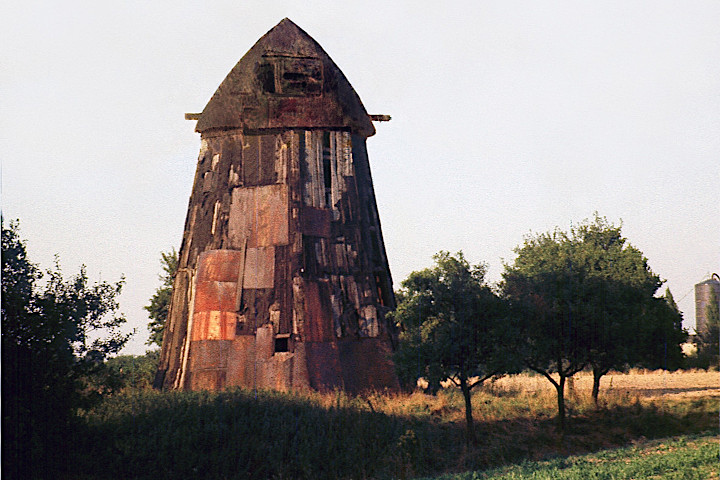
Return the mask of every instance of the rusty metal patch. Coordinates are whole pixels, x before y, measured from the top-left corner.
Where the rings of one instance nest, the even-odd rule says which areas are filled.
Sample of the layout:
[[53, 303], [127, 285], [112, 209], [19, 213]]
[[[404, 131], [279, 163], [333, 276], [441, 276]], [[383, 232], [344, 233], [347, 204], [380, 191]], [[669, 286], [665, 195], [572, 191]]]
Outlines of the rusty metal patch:
[[237, 336], [229, 346], [227, 364], [227, 371], [226, 376], [227, 386], [238, 386], [253, 387], [255, 384], [255, 336], [244, 335], [242, 336]]
[[327, 282], [315, 281], [308, 280], [305, 282], [304, 301], [305, 309], [304, 340], [310, 342], [321, 342], [332, 341], [334, 337], [334, 330], [330, 300], [330, 289]]
[[225, 341], [210, 341], [203, 340], [191, 342], [188, 368], [190, 372], [185, 384], [192, 390], [217, 390], [225, 387], [227, 356], [228, 348], [231, 342]]
[[237, 282], [239, 272], [239, 268], [241, 264], [243, 252], [239, 250], [230, 250], [224, 249], [222, 250], [211, 250], [203, 252], [199, 256], [197, 277], [199, 281]]
[[237, 321], [237, 315], [232, 312], [208, 311], [206, 312], [195, 312], [193, 316], [192, 340], [231, 340], [235, 338]]
[[343, 388], [343, 381], [341, 373], [341, 366], [337, 344], [334, 342], [307, 342], [305, 345], [310, 386], [315, 389], [321, 391], [330, 391], [339, 388]]
[[218, 311], [235, 312], [236, 282], [198, 281], [196, 287], [194, 310], [196, 312]]

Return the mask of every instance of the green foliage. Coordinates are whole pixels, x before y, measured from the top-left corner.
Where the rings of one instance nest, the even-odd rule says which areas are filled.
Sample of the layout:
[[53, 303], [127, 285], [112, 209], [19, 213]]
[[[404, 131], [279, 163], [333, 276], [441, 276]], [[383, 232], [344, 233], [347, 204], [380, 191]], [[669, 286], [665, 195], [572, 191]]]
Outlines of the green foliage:
[[526, 238], [524, 244], [516, 249], [517, 257], [513, 265], [506, 265], [504, 275], [504, 293], [516, 309], [517, 349], [527, 367], [545, 376], [558, 391], [558, 417], [561, 429], [564, 423], [564, 381], [588, 365], [592, 366], [595, 379], [593, 397], [597, 400], [600, 378], [611, 369], [624, 369], [632, 365], [651, 365], [666, 368], [678, 368], [682, 357], [680, 345], [686, 336], [681, 326], [682, 318], [677, 309], [673, 311], [668, 301], [653, 297], [662, 282], [649, 268], [646, 258], [621, 235], [621, 229], [596, 214], [595, 218], [565, 232], [559, 230]]
[[152, 345], [161, 346], [162, 342], [165, 324], [168, 316], [174, 278], [178, 265], [178, 254], [174, 248], [167, 252], [161, 252], [161, 265], [164, 273], [158, 276], [162, 283], [151, 298], [149, 304], [143, 308], [149, 313], [150, 321], [148, 328], [150, 335], [146, 345]]
[[431, 386], [436, 387], [441, 380], [449, 379], [462, 390], [466, 402], [467, 412], [468, 440], [474, 439], [470, 398], [470, 390], [490, 377], [504, 373], [511, 368], [503, 351], [501, 334], [503, 327], [502, 320], [505, 313], [504, 304], [484, 282], [486, 267], [482, 265], [471, 266], [460, 251], [453, 257], [447, 251], [434, 255], [435, 267], [411, 273], [402, 284], [402, 289], [398, 295], [400, 302], [393, 318], [401, 330], [399, 347], [394, 359], [404, 384], [412, 384], [420, 377], [425, 377]]
[[641, 317], [636, 334], [637, 343], [635, 347], [636, 356], [632, 365], [654, 370], [656, 369], [675, 370], [683, 366], [684, 358], [680, 346], [687, 338], [687, 333], [682, 326], [682, 315], [677, 306], [669, 289], [666, 289], [664, 296], [650, 299], [646, 309]]
[[149, 350], [143, 356], [127, 355], [120, 355], [107, 359], [103, 368], [99, 369], [88, 376], [87, 383], [88, 390], [101, 394], [112, 394], [123, 391], [131, 391], [144, 390], [152, 388], [152, 384], [159, 360], [160, 350]]
[[[90, 284], [84, 268], [74, 277], [64, 279], [58, 265], [48, 271], [44, 285], [37, 285], [43, 274], [28, 260], [24, 241], [19, 236], [18, 223], [13, 221], [7, 229], [2, 224], [2, 342], [3, 436], [9, 441], [3, 442], [3, 469], [10, 476], [46, 476], [61, 469], [65, 460], [63, 447], [71, 425], [73, 410], [89, 400], [85, 394], [87, 377], [102, 368], [105, 356], [119, 351], [131, 335], [120, 334], [119, 327], [126, 322], [118, 310], [117, 297], [121, 291], [123, 280], [113, 284], [105, 282]], [[104, 332], [107, 336], [99, 337], [97, 332]]]

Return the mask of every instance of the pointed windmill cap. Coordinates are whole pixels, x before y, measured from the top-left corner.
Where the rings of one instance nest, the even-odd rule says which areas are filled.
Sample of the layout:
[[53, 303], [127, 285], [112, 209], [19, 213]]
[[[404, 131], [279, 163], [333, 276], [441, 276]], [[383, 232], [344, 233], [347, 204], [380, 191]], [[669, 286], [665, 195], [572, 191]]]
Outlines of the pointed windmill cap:
[[375, 134], [375, 129], [359, 97], [342, 72], [317, 42], [289, 19], [285, 18], [256, 42], [254, 46], [243, 56], [223, 81], [198, 118], [195, 130], [202, 133], [209, 130], [242, 128], [246, 131], [269, 129], [307, 128], [344, 129], [367, 137]]

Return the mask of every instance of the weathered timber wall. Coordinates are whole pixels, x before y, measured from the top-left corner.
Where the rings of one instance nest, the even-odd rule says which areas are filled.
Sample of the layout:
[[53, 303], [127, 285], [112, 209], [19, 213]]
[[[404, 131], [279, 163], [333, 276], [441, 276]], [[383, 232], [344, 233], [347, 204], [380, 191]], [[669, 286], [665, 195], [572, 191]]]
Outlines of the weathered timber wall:
[[395, 304], [363, 137], [342, 130], [292, 130], [274, 133], [244, 134], [239, 130], [204, 132], [186, 224], [156, 384], [165, 388], [217, 389], [235, 385], [282, 389], [311, 387], [319, 390], [342, 388], [353, 391], [398, 387], [390, 359], [392, 334], [384, 316]]

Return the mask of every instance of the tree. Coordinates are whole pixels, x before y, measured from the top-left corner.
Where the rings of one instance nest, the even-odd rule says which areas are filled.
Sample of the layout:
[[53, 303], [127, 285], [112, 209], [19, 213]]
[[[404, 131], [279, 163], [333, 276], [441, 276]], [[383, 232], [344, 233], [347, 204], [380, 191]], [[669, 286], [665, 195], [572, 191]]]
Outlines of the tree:
[[581, 300], [576, 308], [590, 326], [587, 339], [588, 360], [593, 372], [592, 398], [597, 406], [601, 378], [612, 369], [623, 370], [632, 365], [652, 362], [658, 350], [657, 345], [662, 344], [666, 367], [669, 352], [672, 359], [672, 365], [677, 368], [681, 353], [679, 343], [683, 341], [682, 317], [672, 301], [672, 297], [668, 290], [669, 300], [653, 297], [662, 283], [659, 277], [652, 272], [642, 252], [627, 243], [621, 232], [621, 227], [610, 224], [607, 220], [596, 215], [592, 222], [587, 221], [569, 232], [573, 250], [573, 267], [582, 277], [580, 289]]
[[156, 372], [160, 354], [159, 349], [149, 350], [142, 356], [130, 355], [120, 355], [107, 359], [103, 368], [88, 377], [88, 388], [101, 394], [111, 394], [125, 390], [135, 391], [151, 389], [154, 377]]
[[662, 342], [666, 360], [668, 351], [676, 358], [681, 353], [679, 344], [684, 339], [679, 312], [673, 312], [666, 300], [653, 296], [663, 282], [649, 268], [646, 258], [621, 235], [621, 228], [596, 215], [592, 222], [587, 220], [568, 232], [558, 231], [527, 238], [512, 266], [507, 266], [504, 275], [504, 293], [519, 309], [519, 350], [527, 367], [544, 375], [557, 390], [559, 426], [564, 429], [564, 384], [566, 379], [589, 365], [593, 372], [593, 398], [597, 404], [601, 377], [613, 369], [622, 369], [657, 358], [657, 344]]
[[[12, 477], [48, 477], [60, 470], [67, 459], [64, 451], [75, 408], [83, 405], [85, 381], [90, 373], [102, 367], [104, 358], [120, 350], [131, 336], [118, 331], [125, 319], [118, 311], [117, 297], [121, 292], [123, 280], [113, 284], [105, 282], [90, 284], [84, 266], [73, 278], [64, 279], [58, 265], [47, 272], [48, 278], [42, 287], [37, 282], [43, 276], [37, 266], [28, 260], [24, 241], [19, 236], [18, 222], [12, 222], [7, 229], [2, 221], [2, 337], [3, 439], [3, 472]], [[106, 332], [107, 336], [99, 337], [97, 332]]]
[[687, 340], [687, 333], [682, 327], [682, 314], [679, 310], [669, 289], [666, 288], [664, 296], [651, 298], [641, 318], [635, 335], [637, 347], [633, 365], [655, 370], [656, 369], [675, 370], [683, 366], [684, 358], [680, 344]]
[[[514, 350], [526, 367], [542, 375], [551, 382], [557, 393], [558, 425], [561, 432], [565, 427], [565, 410], [564, 391], [566, 379], [583, 369], [588, 364], [588, 354], [582, 339], [588, 334], [588, 328], [578, 310], [580, 278], [578, 270], [573, 267], [573, 252], [566, 232], [556, 231], [526, 238], [523, 246], [515, 249], [518, 255], [513, 266], [506, 265], [503, 275], [503, 293], [514, 309], [513, 329], [515, 333]], [[559, 379], [552, 378], [555, 373]]]
[[435, 267], [411, 273], [403, 283], [399, 296], [400, 302], [393, 316], [401, 331], [399, 347], [395, 359], [401, 377], [408, 384], [424, 376], [431, 385], [439, 384], [441, 380], [448, 379], [461, 389], [465, 404], [467, 431], [466, 439], [469, 444], [475, 441], [474, 424], [472, 415], [471, 390], [485, 381], [508, 370], [502, 348], [501, 332], [504, 327], [501, 321], [505, 312], [503, 302], [484, 282], [486, 267], [482, 265], [471, 266], [460, 251], [453, 257], [447, 252], [440, 252], [434, 256]]
[[150, 336], [146, 344], [161, 346], [171, 298], [174, 278], [178, 265], [178, 256], [177, 252], [174, 248], [167, 252], [161, 252], [161, 265], [164, 273], [158, 276], [162, 283], [151, 298], [149, 305], [143, 307], [149, 314], [151, 320], [147, 327], [150, 332]]

